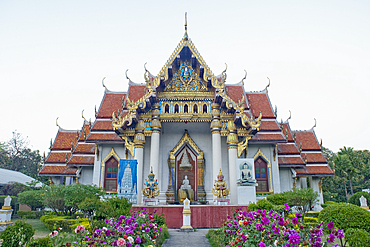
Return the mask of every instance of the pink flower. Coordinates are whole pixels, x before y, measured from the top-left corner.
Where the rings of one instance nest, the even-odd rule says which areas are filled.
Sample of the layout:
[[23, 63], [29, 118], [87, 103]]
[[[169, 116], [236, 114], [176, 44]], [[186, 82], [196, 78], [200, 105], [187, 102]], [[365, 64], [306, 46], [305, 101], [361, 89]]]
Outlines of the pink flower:
[[55, 230], [48, 235], [52, 238], [58, 235], [58, 231]]
[[297, 218], [293, 218], [292, 221], [293, 224], [296, 225], [300, 222], [299, 221]]
[[261, 242], [259, 243], [259, 247], [266, 247], [265, 243]]
[[74, 231], [76, 234], [81, 233], [79, 232], [84, 232], [85, 230], [85, 226], [83, 225], [78, 225]]
[[117, 241], [117, 246], [123, 246], [127, 243], [126, 242], [123, 238], [119, 238]]

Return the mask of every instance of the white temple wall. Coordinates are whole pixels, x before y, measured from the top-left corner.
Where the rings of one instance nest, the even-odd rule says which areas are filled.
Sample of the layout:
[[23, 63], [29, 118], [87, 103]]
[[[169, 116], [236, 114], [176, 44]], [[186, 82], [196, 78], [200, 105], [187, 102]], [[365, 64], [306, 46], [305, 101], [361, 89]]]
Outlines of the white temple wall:
[[315, 191], [317, 191], [319, 195], [317, 199], [318, 199], [318, 201], [314, 207], [313, 211], [318, 211], [322, 210], [321, 204], [325, 203], [324, 202], [323, 197], [323, 192], [321, 187], [321, 191], [320, 193], [319, 183], [321, 179], [320, 177], [309, 177], [310, 188], [311, 188]]
[[[93, 181], [92, 182], [93, 174], [93, 167], [82, 167], [80, 174], [80, 178], [79, 176], [78, 180], [80, 184], [92, 185]], [[75, 184], [75, 179], [74, 182]]]
[[292, 173], [290, 168], [280, 168], [279, 170], [281, 185], [280, 183], [281, 191], [282, 192], [284, 192], [289, 191], [293, 189], [293, 184], [294, 180], [292, 177]]

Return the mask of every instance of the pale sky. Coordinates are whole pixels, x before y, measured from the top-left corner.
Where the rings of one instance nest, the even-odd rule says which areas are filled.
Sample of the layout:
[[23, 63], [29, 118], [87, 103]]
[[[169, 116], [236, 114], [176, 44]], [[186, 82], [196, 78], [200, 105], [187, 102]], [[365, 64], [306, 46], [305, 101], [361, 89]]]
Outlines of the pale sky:
[[131, 81], [144, 82], [144, 62], [152, 74], [157, 74], [182, 38], [184, 31], [184, 13], [188, 12], [188, 34], [206, 62], [216, 75], [221, 73], [227, 62], [227, 84], [238, 83], [244, 75], [244, 68], [248, 73], [245, 85], [246, 91], [258, 91], [264, 89], [268, 83], [267, 77], [271, 78], [271, 85], [268, 89], [271, 103], [278, 108], [278, 119], [286, 120], [292, 111], [291, 126], [293, 130], [311, 129], [317, 119], [316, 136], [323, 139], [323, 145], [336, 152], [344, 146], [370, 150], [370, 1], [273, 1], [86, 1], [12, 1], [0, 0], [0, 142], [10, 139], [14, 130], [28, 137], [33, 150], [48, 151], [50, 139], [54, 139], [58, 129], [55, 123], [56, 117], [61, 128], [74, 130], [82, 128], [82, 109], [86, 118], [94, 120], [94, 106], [99, 107], [104, 91], [101, 81], [104, 76], [106, 86], [113, 91], [126, 91], [128, 82], [125, 76], [126, 68]]

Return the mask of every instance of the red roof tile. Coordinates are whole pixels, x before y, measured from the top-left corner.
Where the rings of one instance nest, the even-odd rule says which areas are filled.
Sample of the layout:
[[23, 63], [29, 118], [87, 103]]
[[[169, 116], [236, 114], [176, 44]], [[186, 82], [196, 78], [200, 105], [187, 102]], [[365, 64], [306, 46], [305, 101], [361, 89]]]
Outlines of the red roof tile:
[[112, 121], [111, 120], [107, 121], [104, 121], [97, 119], [94, 124], [92, 128], [93, 131], [113, 131], [112, 125]]
[[96, 142], [100, 141], [107, 142], [123, 142], [123, 141], [117, 134], [113, 132], [114, 133], [96, 133], [92, 132], [89, 136], [87, 140], [87, 142]]
[[95, 154], [95, 145], [92, 143], [78, 143], [77, 147], [76, 148], [73, 152], [73, 154]]
[[69, 160], [68, 165], [88, 166], [93, 166], [94, 164], [94, 156], [79, 156], [73, 155], [71, 159]]
[[262, 120], [261, 122], [260, 131], [281, 131], [280, 127], [278, 125], [275, 121], [266, 121]]
[[67, 131], [60, 129], [59, 130], [53, 144], [52, 149], [53, 150], [70, 150], [71, 148], [71, 144], [72, 142], [74, 147], [75, 146], [77, 141], [77, 131]]
[[255, 117], [258, 117], [260, 111], [261, 113], [262, 111], [262, 117], [265, 118], [275, 118], [275, 116], [271, 107], [267, 94], [263, 93], [247, 93], [247, 98], [250, 99], [250, 103], [251, 103], [250, 107], [252, 111], [254, 110]]
[[263, 132], [259, 132], [249, 141], [270, 141], [285, 142], [286, 140], [282, 135], [281, 133], [270, 134], [264, 134]]
[[138, 100], [145, 95], [146, 91], [146, 85], [137, 85], [131, 84], [129, 87], [128, 98], [129, 96], [130, 101], [136, 101]]
[[71, 154], [69, 153], [71, 152], [61, 152], [55, 153], [57, 152], [51, 152], [47, 158], [45, 162], [46, 163], [66, 163], [66, 153], [68, 156], [68, 160]]
[[279, 166], [295, 166], [293, 165], [301, 166], [305, 165], [304, 161], [302, 160], [300, 156], [296, 156], [298, 157], [278, 157], [278, 160]]
[[71, 168], [64, 165], [65, 166], [61, 166], [57, 165], [58, 166], [50, 165], [45, 165], [41, 170], [39, 173], [40, 176], [55, 175], [76, 175], [77, 171], [77, 168]]
[[302, 144], [302, 150], [320, 150], [321, 152], [321, 148], [317, 140], [313, 131], [295, 131], [296, 135], [296, 142], [299, 147], [301, 142]]
[[[225, 86], [225, 90], [227, 95], [235, 102], [238, 103], [239, 100], [241, 100], [244, 94], [244, 90], [242, 86], [237, 86], [227, 85], [229, 86]], [[247, 106], [246, 99], [244, 99], [244, 104], [245, 108]]]
[[278, 146], [278, 154], [297, 154], [299, 155], [300, 153], [297, 147], [294, 143], [279, 143]]
[[298, 168], [294, 169], [296, 172], [298, 177], [299, 176], [312, 176], [316, 175], [327, 176], [334, 176], [334, 174], [332, 170], [331, 170], [329, 166], [325, 166], [325, 165], [323, 166], [307, 166], [304, 168]]
[[97, 118], [111, 118], [114, 111], [122, 110], [122, 105], [123, 99], [126, 95], [126, 93], [116, 93], [108, 91], [106, 91], [99, 109]]
[[302, 153], [301, 156], [304, 160], [306, 156], [307, 157], [307, 161], [308, 165], [310, 163], [327, 163], [327, 161], [323, 155], [322, 153]]

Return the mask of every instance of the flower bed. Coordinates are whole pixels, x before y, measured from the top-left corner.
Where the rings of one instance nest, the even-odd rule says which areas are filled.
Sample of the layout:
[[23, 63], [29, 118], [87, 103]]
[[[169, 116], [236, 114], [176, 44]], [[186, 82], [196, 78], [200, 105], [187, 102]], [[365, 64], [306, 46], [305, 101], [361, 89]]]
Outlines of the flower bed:
[[[343, 242], [344, 234], [342, 230], [334, 228], [334, 223], [330, 222], [324, 226], [322, 223], [314, 226], [306, 225], [303, 221], [301, 213], [298, 213], [291, 219], [284, 217], [271, 209], [270, 211], [263, 210], [259, 210], [251, 212], [243, 211], [236, 211], [233, 217], [228, 215], [228, 219], [220, 230], [223, 235], [224, 242], [224, 246], [260, 246], [258, 247], [275, 246], [293, 247], [302, 246], [312, 246], [317, 247], [325, 246], [329, 243], [333, 243], [336, 238], [340, 239], [341, 244]], [[327, 235], [327, 239], [324, 239], [324, 231]], [[289, 211], [289, 206], [286, 204], [286, 210]], [[340, 245], [334, 245], [339, 247]]]
[[[155, 222], [154, 215], [146, 213], [144, 208], [144, 210], [131, 215], [132, 216], [120, 216], [117, 220], [111, 219], [105, 220], [106, 226], [101, 228], [96, 228], [92, 231], [87, 230], [84, 225], [78, 225], [73, 232], [76, 234], [76, 241], [66, 243], [62, 246], [116, 246], [139, 247], [143, 246], [152, 247], [156, 246], [156, 240], [159, 236], [162, 230]], [[57, 246], [62, 242], [58, 233], [58, 231], [53, 231], [50, 236], [53, 246]]]

